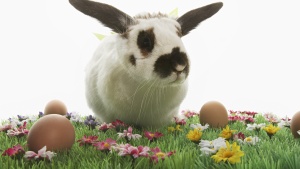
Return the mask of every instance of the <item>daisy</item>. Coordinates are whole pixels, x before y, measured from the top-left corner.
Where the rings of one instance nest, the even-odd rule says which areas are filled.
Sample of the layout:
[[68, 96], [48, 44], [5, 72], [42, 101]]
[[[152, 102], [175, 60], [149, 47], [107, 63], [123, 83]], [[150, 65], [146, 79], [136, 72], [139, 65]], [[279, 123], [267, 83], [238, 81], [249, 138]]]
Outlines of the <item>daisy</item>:
[[79, 146], [88, 145], [92, 145], [97, 142], [98, 136], [85, 136], [85, 135], [80, 139], [76, 141], [81, 143], [79, 145]]
[[214, 154], [215, 153], [222, 147], [226, 147], [226, 145], [225, 138], [220, 137], [216, 139], [211, 141], [207, 140], [201, 140], [199, 144], [199, 145], [201, 148], [200, 147], [200, 151], [206, 155]]
[[148, 137], [148, 140], [153, 141], [151, 140], [157, 139], [163, 136], [163, 134], [159, 132], [151, 133], [153, 132], [145, 131], [144, 134], [147, 139]]
[[7, 156], [14, 157], [19, 155], [23, 155], [25, 152], [22, 146], [18, 144], [19, 145], [16, 145], [11, 148], [9, 148], [3, 152], [2, 156]]
[[97, 142], [92, 145], [94, 146], [98, 149], [96, 150], [102, 150], [100, 151], [105, 150], [111, 150], [111, 147], [115, 145], [116, 145], [116, 141], [110, 138], [107, 138], [105, 141]]
[[191, 124], [190, 127], [194, 129], [200, 129], [202, 131], [208, 128], [209, 126], [209, 124], [205, 124], [203, 127], [200, 123], [195, 123], [197, 124]]
[[236, 130], [231, 130], [227, 124], [225, 129], [224, 127], [222, 131], [219, 135], [219, 136], [224, 138], [228, 140], [228, 139], [232, 138], [234, 132], [238, 131]]
[[199, 143], [199, 142], [201, 138], [202, 134], [201, 130], [197, 129], [193, 129], [195, 130], [190, 130], [188, 134], [187, 133], [186, 137], [193, 142], [198, 143]]
[[235, 141], [232, 145], [227, 141], [226, 142], [226, 147], [221, 147], [215, 155], [211, 156], [215, 161], [216, 162], [218, 163], [222, 161], [227, 162], [227, 161], [232, 164], [239, 163], [242, 156], [244, 156], [244, 152], [240, 150], [240, 146], [237, 145]]
[[256, 136], [253, 137], [251, 136], [247, 137], [243, 140], [243, 143], [248, 143], [246, 144], [254, 145], [260, 141], [260, 139]]
[[157, 147], [152, 149], [151, 150], [153, 154], [150, 158], [151, 161], [155, 163], [158, 163], [159, 159], [164, 160], [165, 158], [170, 156], [174, 154], [175, 152], [176, 151], [171, 151], [166, 153], [161, 151], [160, 148]]
[[131, 126], [129, 127], [128, 128], [128, 129], [123, 131], [123, 133], [117, 133], [119, 138], [124, 138], [128, 141], [132, 139], [138, 139], [142, 137], [141, 135], [137, 134], [133, 134], [132, 132], [133, 130]]
[[51, 161], [51, 159], [57, 154], [55, 153], [50, 151], [46, 151], [46, 146], [43, 147], [43, 148], [39, 150], [37, 154], [35, 152], [31, 151], [27, 151], [24, 156], [24, 158], [28, 159], [29, 160], [34, 159], [38, 160], [36, 159], [46, 159], [50, 161]]
[[246, 130], [254, 130], [258, 131], [262, 128], [265, 127], [266, 124], [264, 123], [257, 124], [255, 123], [253, 124], [247, 124], [247, 126]]
[[271, 137], [275, 134], [276, 134], [277, 131], [280, 130], [280, 127], [274, 126], [271, 124], [267, 125], [269, 126], [263, 128], [267, 133], [271, 140]]

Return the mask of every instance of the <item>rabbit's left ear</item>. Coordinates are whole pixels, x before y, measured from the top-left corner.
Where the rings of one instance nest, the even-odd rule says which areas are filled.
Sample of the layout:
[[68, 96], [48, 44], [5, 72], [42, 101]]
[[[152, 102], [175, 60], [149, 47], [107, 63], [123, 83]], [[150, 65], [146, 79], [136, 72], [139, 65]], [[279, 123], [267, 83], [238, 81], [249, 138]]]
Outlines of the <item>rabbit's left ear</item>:
[[186, 13], [177, 19], [177, 20], [181, 26], [182, 36], [183, 36], [189, 33], [192, 29], [196, 28], [197, 25], [208, 18], [212, 16], [216, 13], [222, 8], [223, 4], [222, 2], [217, 2], [219, 3], [215, 3], [205, 6], [192, 10]]

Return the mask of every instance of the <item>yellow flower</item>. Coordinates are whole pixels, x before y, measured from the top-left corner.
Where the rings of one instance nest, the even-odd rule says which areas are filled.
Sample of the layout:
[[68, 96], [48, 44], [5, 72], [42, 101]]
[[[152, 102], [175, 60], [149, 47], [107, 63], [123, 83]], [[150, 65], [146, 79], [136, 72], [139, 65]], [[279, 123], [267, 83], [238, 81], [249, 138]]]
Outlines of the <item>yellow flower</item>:
[[176, 125], [175, 129], [174, 127], [168, 127], [168, 131], [171, 132], [178, 131], [182, 131], [182, 128], [181, 130], [180, 125]]
[[201, 130], [197, 129], [193, 129], [195, 130], [190, 130], [188, 134], [186, 136], [188, 139], [194, 142], [199, 142], [201, 138], [202, 134]]
[[274, 126], [271, 124], [267, 125], [269, 126], [263, 128], [267, 133], [270, 139], [272, 138], [272, 137], [280, 128], [276, 126]]
[[215, 155], [211, 156], [211, 158], [212, 158], [218, 163], [222, 161], [226, 162], [227, 161], [232, 164], [239, 163], [242, 156], [244, 156], [244, 152], [240, 150], [240, 146], [237, 145], [235, 141], [231, 146], [227, 140], [226, 142], [226, 148], [222, 147], [221, 147]]
[[274, 135], [280, 128], [276, 126], [274, 126], [271, 124], [267, 125], [269, 126], [263, 128], [267, 133], [268, 134]]
[[233, 134], [233, 132], [236, 132], [238, 130], [230, 130], [229, 126], [227, 125], [226, 124], [226, 129], [225, 127], [219, 135], [221, 137], [226, 138], [224, 139], [228, 139], [232, 138]]

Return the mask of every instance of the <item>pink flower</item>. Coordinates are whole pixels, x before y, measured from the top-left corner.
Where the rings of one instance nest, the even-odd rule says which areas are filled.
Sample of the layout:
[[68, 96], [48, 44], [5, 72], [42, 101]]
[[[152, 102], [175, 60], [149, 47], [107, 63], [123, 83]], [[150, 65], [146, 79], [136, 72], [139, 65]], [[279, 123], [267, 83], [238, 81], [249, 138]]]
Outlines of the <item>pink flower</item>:
[[27, 122], [25, 121], [22, 126], [21, 126], [18, 128], [14, 127], [14, 128], [7, 131], [7, 135], [10, 136], [14, 136], [21, 137], [25, 135], [28, 135], [29, 131], [29, 130], [26, 129], [26, 126]]
[[101, 124], [98, 129], [104, 132], [105, 132], [109, 129], [112, 129], [116, 127], [111, 123], [108, 123], [108, 124], [104, 122], [104, 123]]
[[125, 127], [126, 125], [123, 121], [116, 119], [118, 120], [116, 120], [113, 122], [112, 123], [113, 126], [118, 127], [122, 126]]
[[244, 111], [244, 113], [250, 116], [255, 117], [256, 114], [259, 114], [256, 112]]
[[236, 140], [244, 140], [245, 139], [245, 135], [241, 132], [238, 133], [233, 135], [233, 139]]
[[107, 138], [105, 141], [97, 142], [92, 145], [94, 146], [98, 149], [96, 150], [102, 150], [100, 151], [105, 150], [111, 150], [111, 147], [115, 145], [116, 145], [116, 141], [110, 138]]
[[50, 151], [46, 151], [46, 146], [45, 146], [37, 152], [39, 153], [37, 155], [35, 152], [31, 151], [27, 151], [24, 156], [24, 158], [28, 159], [29, 160], [34, 159], [38, 160], [36, 159], [46, 159], [50, 161], [51, 161], [51, 159], [57, 154], [55, 153]]
[[239, 116], [237, 115], [229, 115], [228, 118], [229, 121], [234, 122], [238, 121], [239, 120]]
[[164, 160], [165, 158], [170, 156], [174, 154], [176, 152], [174, 151], [170, 151], [172, 152], [165, 153], [160, 150], [161, 149], [157, 147], [150, 150], [154, 153], [153, 154], [150, 158], [150, 160], [154, 162], [155, 163], [157, 163], [159, 159]]
[[144, 133], [145, 137], [146, 137], [151, 141], [155, 139], [159, 139], [158, 138], [163, 136], [163, 134], [159, 132], [152, 133], [148, 131], [145, 131]]
[[119, 137], [120, 138], [124, 138], [128, 141], [132, 139], [138, 139], [142, 137], [141, 135], [137, 134], [133, 134], [132, 131], [133, 130], [132, 127], [129, 127], [128, 130], [124, 130], [123, 133], [117, 133]]
[[188, 110], [184, 110], [181, 112], [186, 118], [190, 118], [197, 115], [199, 114], [193, 111]]
[[178, 117], [174, 117], [175, 123], [178, 125], [185, 125], [186, 123], [185, 119], [178, 120], [180, 119]]
[[87, 145], [91, 145], [97, 142], [98, 136], [90, 136], [86, 137], [85, 134], [82, 139], [77, 140], [77, 142], [80, 142], [79, 146]]
[[8, 156], [13, 157], [15, 156], [24, 154], [25, 152], [22, 146], [18, 144], [18, 145], [13, 146], [12, 148], [9, 148], [3, 152], [2, 156]]
[[114, 150], [117, 151], [119, 156], [132, 156], [133, 158], [144, 157], [148, 157], [149, 155], [150, 148], [146, 146], [140, 146], [136, 147], [131, 145], [127, 143], [128, 144], [121, 144], [114, 147]]

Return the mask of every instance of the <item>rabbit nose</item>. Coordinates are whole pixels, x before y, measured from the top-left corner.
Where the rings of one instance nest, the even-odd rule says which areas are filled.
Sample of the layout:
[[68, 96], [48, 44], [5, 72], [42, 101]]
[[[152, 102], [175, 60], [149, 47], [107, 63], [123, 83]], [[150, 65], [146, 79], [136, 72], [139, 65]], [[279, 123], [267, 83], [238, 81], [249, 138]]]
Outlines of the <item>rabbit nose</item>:
[[174, 71], [179, 72], [181, 72], [186, 68], [187, 64], [187, 57], [185, 53], [179, 51], [181, 50], [177, 47], [175, 49], [174, 47], [171, 53], [171, 63]]
[[177, 66], [176, 64], [175, 71], [180, 72], [181, 72], [185, 69], [186, 65], [187, 64], [181, 65], [178, 64]]

